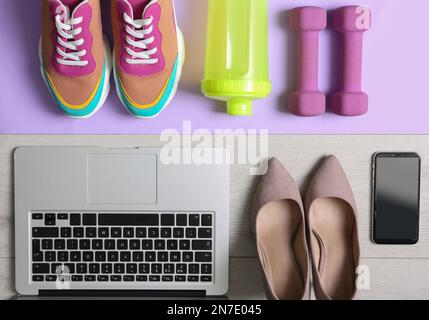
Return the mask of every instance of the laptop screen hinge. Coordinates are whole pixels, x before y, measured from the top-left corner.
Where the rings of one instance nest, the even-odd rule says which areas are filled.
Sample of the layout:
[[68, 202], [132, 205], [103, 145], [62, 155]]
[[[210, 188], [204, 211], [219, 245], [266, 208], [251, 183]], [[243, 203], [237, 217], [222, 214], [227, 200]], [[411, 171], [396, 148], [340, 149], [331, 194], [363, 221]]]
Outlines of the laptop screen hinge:
[[39, 296], [46, 297], [132, 297], [145, 297], [174, 298], [186, 297], [190, 298], [195, 297], [195, 298], [202, 297], [206, 297], [206, 291], [200, 290], [189, 291], [181, 290], [113, 290], [39, 290]]

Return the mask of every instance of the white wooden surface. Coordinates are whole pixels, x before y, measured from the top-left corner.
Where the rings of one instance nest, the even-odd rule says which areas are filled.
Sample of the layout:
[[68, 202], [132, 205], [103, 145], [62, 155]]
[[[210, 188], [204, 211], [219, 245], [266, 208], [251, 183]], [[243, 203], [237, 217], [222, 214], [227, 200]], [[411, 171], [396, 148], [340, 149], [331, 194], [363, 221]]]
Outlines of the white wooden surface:
[[[429, 299], [429, 136], [271, 136], [269, 140], [269, 155], [278, 157], [284, 164], [304, 191], [306, 184], [323, 156], [334, 153], [341, 161], [353, 187], [358, 204], [360, 224], [360, 237], [362, 253], [362, 264], [367, 265], [370, 271], [370, 290], [361, 291], [359, 297], [365, 299]], [[371, 156], [377, 151], [416, 151], [422, 156], [422, 183], [420, 241], [417, 246], [381, 246], [372, 244], [370, 240], [370, 232]], [[160, 146], [164, 145], [157, 136], [0, 136], [0, 298], [10, 298], [15, 294], [13, 268], [14, 255], [13, 244], [13, 175], [12, 160], [13, 150], [19, 146], [100, 146], [117, 147]], [[249, 175], [247, 166], [233, 165], [231, 173], [231, 256], [230, 287], [229, 298], [234, 299], [251, 299], [264, 298], [264, 294], [254, 246], [249, 235], [249, 224], [248, 220], [249, 202], [253, 194], [258, 178]]]

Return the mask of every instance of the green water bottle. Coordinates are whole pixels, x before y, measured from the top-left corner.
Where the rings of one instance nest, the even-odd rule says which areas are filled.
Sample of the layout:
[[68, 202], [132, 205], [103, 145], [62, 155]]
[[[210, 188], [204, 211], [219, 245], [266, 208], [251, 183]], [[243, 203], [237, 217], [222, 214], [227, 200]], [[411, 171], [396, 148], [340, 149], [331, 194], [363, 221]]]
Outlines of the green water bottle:
[[218, 100], [226, 101], [228, 114], [238, 116], [245, 116], [252, 115], [252, 100], [267, 97], [271, 91], [271, 85], [268, 74], [268, 0], [209, 0], [208, 11], [208, 21], [205, 70], [205, 77], [202, 83], [202, 91], [207, 97]]

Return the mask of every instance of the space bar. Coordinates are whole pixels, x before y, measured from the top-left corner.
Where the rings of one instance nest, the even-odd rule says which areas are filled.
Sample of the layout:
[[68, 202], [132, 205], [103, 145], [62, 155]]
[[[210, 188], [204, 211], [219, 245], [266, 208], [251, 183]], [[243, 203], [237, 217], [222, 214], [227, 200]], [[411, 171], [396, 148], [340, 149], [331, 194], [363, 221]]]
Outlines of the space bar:
[[159, 214], [147, 214], [143, 213], [141, 214], [100, 214], [98, 218], [99, 218], [99, 225], [102, 226], [159, 226]]

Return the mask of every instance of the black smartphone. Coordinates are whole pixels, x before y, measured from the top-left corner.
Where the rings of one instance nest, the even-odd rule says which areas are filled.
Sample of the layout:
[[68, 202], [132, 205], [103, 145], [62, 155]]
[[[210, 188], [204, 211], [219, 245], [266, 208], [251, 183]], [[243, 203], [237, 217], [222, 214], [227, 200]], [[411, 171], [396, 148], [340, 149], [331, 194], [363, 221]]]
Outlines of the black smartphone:
[[373, 241], [378, 244], [416, 244], [419, 239], [420, 190], [421, 164], [421, 160], [418, 154], [414, 153], [378, 153], [374, 155], [373, 164]]

